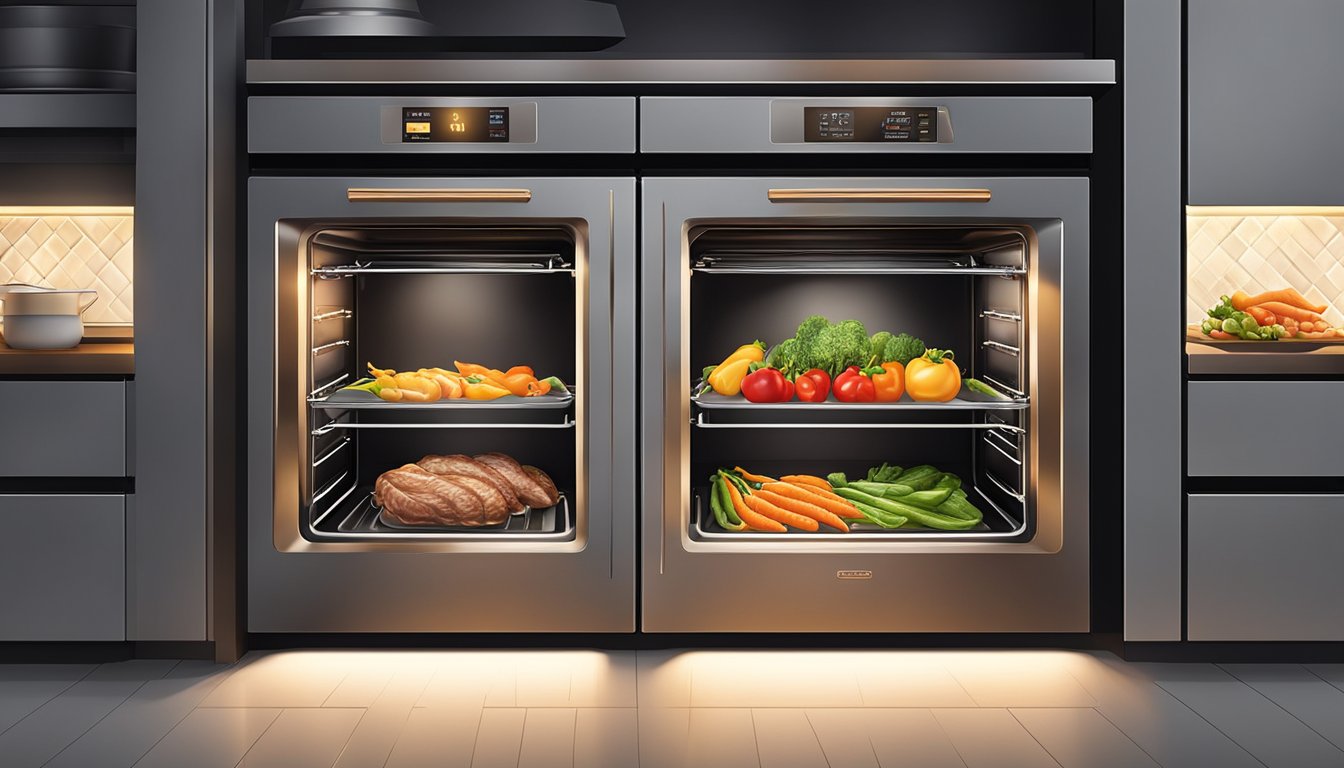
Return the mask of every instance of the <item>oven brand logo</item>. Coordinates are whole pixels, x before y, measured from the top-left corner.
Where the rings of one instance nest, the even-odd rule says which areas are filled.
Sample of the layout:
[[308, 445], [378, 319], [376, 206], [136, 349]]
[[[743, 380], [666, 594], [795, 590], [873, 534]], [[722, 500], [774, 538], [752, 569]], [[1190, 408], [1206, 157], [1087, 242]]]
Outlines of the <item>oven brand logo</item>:
[[836, 571], [836, 575], [838, 579], [847, 580], [864, 580], [871, 579], [873, 575], [872, 570], [850, 569]]

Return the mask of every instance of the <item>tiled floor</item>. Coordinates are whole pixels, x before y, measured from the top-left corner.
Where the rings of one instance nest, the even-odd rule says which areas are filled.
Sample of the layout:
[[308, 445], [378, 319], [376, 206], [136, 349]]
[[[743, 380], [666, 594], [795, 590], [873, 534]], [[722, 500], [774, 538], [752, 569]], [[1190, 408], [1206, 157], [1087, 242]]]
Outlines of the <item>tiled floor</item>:
[[1344, 665], [1125, 664], [1109, 654], [1058, 651], [932, 652], [903, 651], [465, 652], [312, 651], [253, 654], [229, 668], [200, 662], [136, 661], [102, 665], [0, 665], [0, 766], [207, 768], [408, 768], [412, 766], [618, 767], [909, 768], [997, 767], [1128, 768], [1344, 767]]

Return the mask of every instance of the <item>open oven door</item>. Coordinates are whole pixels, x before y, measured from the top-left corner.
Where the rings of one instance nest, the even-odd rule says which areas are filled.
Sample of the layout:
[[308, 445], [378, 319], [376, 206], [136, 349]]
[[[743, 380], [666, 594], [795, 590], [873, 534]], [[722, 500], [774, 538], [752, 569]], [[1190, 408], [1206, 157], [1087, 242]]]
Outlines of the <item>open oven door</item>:
[[[248, 630], [254, 633], [627, 632], [634, 630], [635, 280], [633, 178], [256, 178], [249, 180], [247, 456]], [[380, 476], [428, 456], [465, 457], [499, 453], [542, 471], [554, 485], [554, 495], [519, 503], [505, 519], [466, 518], [426, 525], [408, 521], [373, 492]], [[565, 384], [539, 394], [482, 399], [443, 396], [432, 402], [393, 401], [347, 388], [368, 375], [368, 365], [405, 371], [436, 367], [452, 371], [458, 361], [503, 370], [530, 365], [539, 379], [553, 375]]]
[[[1088, 391], [1089, 187], [1086, 178], [867, 178], [652, 178], [644, 181], [641, 286], [641, 399], [642, 629], [651, 632], [1087, 632], [1089, 625]], [[769, 348], [791, 336], [810, 315], [863, 322], [868, 334], [909, 332], [933, 347], [955, 350], [956, 367], [998, 389], [1001, 399], [965, 390], [948, 402], [839, 403], [751, 403], [736, 395], [705, 391], [700, 377], [740, 346], [761, 338]], [[850, 481], [885, 462], [907, 468], [929, 464], [948, 474], [982, 516], [954, 530], [894, 522], [855, 524], [852, 530], [793, 528], [777, 533], [737, 529], [711, 512], [711, 480], [720, 468], [774, 477], [844, 472]]]

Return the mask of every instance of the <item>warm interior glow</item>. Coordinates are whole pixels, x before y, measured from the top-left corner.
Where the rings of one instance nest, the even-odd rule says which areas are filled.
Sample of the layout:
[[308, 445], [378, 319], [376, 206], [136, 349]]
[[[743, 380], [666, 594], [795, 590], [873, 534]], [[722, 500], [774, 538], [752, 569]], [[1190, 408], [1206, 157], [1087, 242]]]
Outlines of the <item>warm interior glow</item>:
[[135, 213], [133, 206], [0, 206], [0, 217], [38, 217], [61, 216], [131, 216]]
[[65, 290], [95, 290], [98, 298], [82, 314], [84, 325], [130, 327], [134, 320], [134, 260], [133, 256], [134, 208], [129, 206], [0, 206], [0, 284], [19, 283]]

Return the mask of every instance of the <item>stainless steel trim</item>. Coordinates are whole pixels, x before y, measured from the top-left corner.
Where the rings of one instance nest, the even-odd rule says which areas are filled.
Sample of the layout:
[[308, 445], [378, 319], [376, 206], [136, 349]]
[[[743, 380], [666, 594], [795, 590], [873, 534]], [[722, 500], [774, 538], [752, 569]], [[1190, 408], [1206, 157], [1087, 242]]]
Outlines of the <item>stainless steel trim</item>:
[[348, 339], [342, 339], [336, 341], [321, 345], [312, 348], [312, 353], [315, 357], [324, 353], [338, 348], [351, 346], [352, 342]]
[[980, 316], [984, 318], [1019, 323], [1022, 321], [1022, 317], [1019, 313], [1004, 312], [996, 310], [984, 310], [980, 312]]
[[527, 189], [469, 188], [348, 188], [347, 199], [351, 202], [395, 202], [476, 203], [480, 202], [495, 203], [526, 203], [532, 201], [532, 191]]
[[348, 309], [339, 309], [320, 313], [313, 315], [312, 322], [315, 324], [338, 319], [348, 319], [353, 317], [353, 311]]
[[989, 436], [997, 433], [992, 432], [988, 432], [985, 436], [984, 443], [1000, 454], [1006, 459], [1020, 467], [1023, 465], [1022, 460], [1013, 456], [995, 441], [989, 439]]
[[345, 437], [329, 450], [311, 463], [313, 467], [319, 466], [333, 457], [342, 450], [350, 446], [352, 442], [351, 438]]
[[1021, 503], [1025, 503], [1026, 499], [1024, 494], [1012, 490], [990, 472], [985, 472], [984, 477], [989, 480], [1002, 492]]
[[775, 203], [879, 203], [906, 202], [989, 202], [992, 196], [991, 189], [886, 188], [833, 188], [783, 189], [771, 188], [767, 194], [769, 201]]
[[653, 84], [658, 83], [815, 84], [871, 83], [890, 84], [1080, 85], [1115, 85], [1116, 62], [1105, 59], [725, 59], [712, 60], [568, 59], [491, 59], [479, 60], [248, 60], [245, 77], [250, 84], [305, 84], [328, 83], [371, 84], [537, 84], [572, 83]]
[[981, 377], [987, 382], [1002, 392], [1008, 393], [1016, 398], [1025, 398], [1027, 394], [1020, 390], [1012, 387], [1004, 383], [992, 375], [985, 374]]

